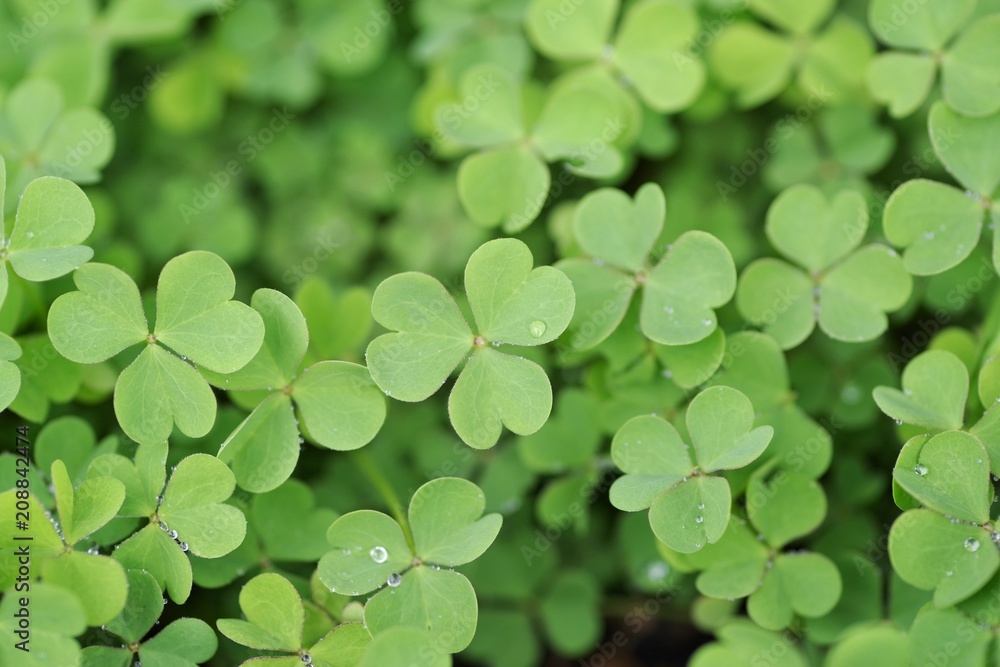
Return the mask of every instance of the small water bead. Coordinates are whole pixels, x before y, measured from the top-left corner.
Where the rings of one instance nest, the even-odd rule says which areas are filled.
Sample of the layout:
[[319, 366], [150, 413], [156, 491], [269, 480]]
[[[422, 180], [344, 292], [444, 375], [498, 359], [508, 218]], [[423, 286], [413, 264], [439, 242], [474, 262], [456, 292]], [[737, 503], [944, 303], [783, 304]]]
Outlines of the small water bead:
[[980, 543], [977, 539], [973, 538], [967, 538], [964, 542], [964, 546], [967, 551], [971, 552], [975, 552], [980, 548]]
[[533, 337], [538, 338], [542, 337], [545, 333], [547, 329], [546, 323], [540, 320], [535, 320], [537, 321], [532, 322], [529, 328], [530, 333]]
[[695, 518], [695, 522], [698, 524], [700, 524], [704, 522], [704, 517], [702, 516], [698, 516]]
[[928, 470], [926, 466], [922, 464], [917, 464], [914, 468], [915, 473], [920, 476], [924, 476], [927, 474]]
[[374, 562], [379, 563], [377, 564], [385, 563], [388, 557], [388, 554], [385, 548], [381, 546], [377, 546], [372, 548], [370, 552], [370, 556]]
[[391, 587], [396, 587], [400, 585], [402, 579], [401, 575], [397, 573], [393, 573], [388, 577], [387, 584]]
[[896, 425], [902, 425], [903, 421], [898, 419], [896, 420], [895, 421]]
[[87, 553], [91, 555], [97, 555], [99, 554], [99, 550], [97, 546], [93, 546], [87, 550]]
[[185, 542], [180, 542], [179, 545], [181, 549], [183, 552], [187, 552], [189, 549], [189, 545]]
[[700, 503], [697, 505], [697, 509], [701, 510], [705, 508], [705, 504], [704, 503]]
[[301, 656], [301, 661], [304, 663], [310, 663], [312, 662], [310, 654], [304, 653]]
[[168, 535], [171, 539], [175, 539], [176, 540], [178, 536], [178, 532], [172, 529], [168, 531]]

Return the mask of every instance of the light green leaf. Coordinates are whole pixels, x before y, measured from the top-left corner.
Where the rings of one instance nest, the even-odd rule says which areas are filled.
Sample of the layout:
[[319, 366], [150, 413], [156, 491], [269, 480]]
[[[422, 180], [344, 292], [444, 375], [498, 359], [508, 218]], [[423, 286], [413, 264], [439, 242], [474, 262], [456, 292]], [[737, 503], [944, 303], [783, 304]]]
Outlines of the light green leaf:
[[246, 532], [246, 521], [242, 512], [234, 506], [222, 504], [232, 493], [235, 487], [235, 476], [221, 460], [206, 454], [193, 454], [182, 460], [172, 474], [164, 492], [158, 511], [160, 518], [172, 529], [178, 531], [178, 540], [187, 543], [194, 555], [209, 558], [216, 558], [231, 552], [241, 544]]
[[895, 246], [905, 248], [903, 259], [906, 270], [915, 275], [934, 275], [953, 267], [969, 256], [979, 240], [984, 212], [981, 203], [950, 186], [923, 179], [914, 179], [905, 183], [893, 192], [886, 204], [883, 222], [886, 238]]
[[196, 667], [212, 658], [218, 647], [218, 639], [210, 626], [201, 619], [193, 618], [180, 618], [171, 623], [141, 646], [139, 653], [142, 662], [152, 667], [159, 665], [167, 665], [181, 667]]
[[725, 28], [714, 41], [709, 50], [709, 61], [715, 74], [723, 85], [736, 91], [738, 105], [745, 108], [758, 106], [772, 99], [784, 90], [790, 81], [796, 56], [794, 45], [784, 38], [755, 24], [742, 22]]
[[[938, 157], [958, 182], [979, 196], [971, 199], [982, 208], [988, 205], [982, 198], [992, 198], [1000, 185], [1000, 156], [988, 148], [1000, 140], [1000, 113], [982, 118], [973, 118], [957, 113], [942, 102], [938, 102], [931, 109], [929, 116], [929, 134]], [[955, 215], [965, 209], [957, 203], [957, 198], [952, 194], [955, 203]], [[1000, 22], [994, 22], [999, 28]], [[1000, 80], [995, 86], [1000, 87]]]
[[426, 629], [442, 650], [453, 653], [462, 650], [471, 642], [477, 623], [478, 607], [474, 589], [467, 579], [459, 573], [446, 570], [438, 570], [428, 567], [415, 567], [402, 576], [401, 582], [395, 587], [387, 586], [369, 600], [364, 609], [365, 622], [373, 636], [377, 637], [383, 631], [400, 625]]
[[753, 325], [762, 326], [765, 333], [772, 337], [785, 349], [794, 348], [806, 340], [815, 328], [816, 319], [813, 282], [806, 273], [781, 260], [770, 258], [762, 258], [751, 263], [741, 276], [736, 294], [736, 304], [742, 316]]
[[893, 471], [893, 479], [904, 489], [927, 507], [964, 521], [981, 524], [989, 522], [993, 491], [990, 479], [990, 461], [985, 449], [976, 437], [960, 431], [950, 431], [934, 436], [921, 447], [914, 467], [905, 469], [897, 467]]
[[496, 513], [482, 516], [485, 505], [485, 496], [474, 483], [459, 478], [447, 477], [433, 480], [418, 488], [411, 500], [409, 508], [409, 520], [413, 533], [416, 553], [423, 561], [439, 565], [454, 566], [465, 564], [481, 556], [496, 538], [502, 523], [502, 517]]
[[805, 1], [791, 0], [749, 0], [749, 6], [754, 13], [768, 21], [784, 29], [797, 34], [805, 34], [814, 30], [831, 12], [834, 8], [835, 4], [834, 0], [809, 0]]
[[819, 304], [819, 327], [832, 338], [847, 342], [860, 342], [875, 339], [888, 328], [888, 320], [885, 314], [902, 308], [909, 298], [912, 288], [912, 279], [905, 267], [904, 263], [892, 249], [874, 243], [854, 253], [825, 276], [820, 287]]
[[612, 188], [602, 188], [589, 193], [577, 205], [573, 221], [575, 234], [583, 250], [588, 254], [614, 267], [634, 273], [645, 267], [650, 252], [663, 227], [665, 215], [665, 201], [662, 189], [654, 182], [642, 186], [637, 192], [633, 200], [620, 190]]
[[476, 352], [461, 373], [449, 397], [448, 408], [450, 418], [455, 431], [466, 444], [478, 449], [487, 449], [496, 444], [504, 426], [518, 435], [529, 435], [542, 427], [548, 418], [552, 407], [552, 395], [550, 383], [543, 369], [531, 361], [501, 353], [491, 348], [484, 348]]
[[87, 197], [79, 187], [70, 181], [54, 177], [42, 177], [28, 184], [21, 196], [13, 229], [9, 241], [9, 260], [15, 272], [23, 278], [34, 281], [51, 280], [78, 268], [93, 257], [93, 250], [80, 244], [90, 235], [94, 225], [94, 211]]
[[452, 663], [451, 656], [438, 642], [436, 637], [429, 632], [415, 627], [400, 626], [388, 628], [372, 639], [370, 648], [365, 652], [361, 667], [411, 667], [415, 655], [421, 656], [421, 667], [450, 667]]
[[118, 268], [104, 264], [86, 264], [74, 273], [74, 281], [79, 291], [61, 295], [53, 302], [48, 315], [48, 330], [54, 347], [66, 358], [79, 363], [97, 363], [105, 360], [125, 349], [146, 339], [149, 329], [143, 312], [138, 289], [130, 277]]
[[666, 368], [663, 374], [683, 389], [692, 389], [701, 385], [714, 375], [722, 363], [725, 352], [725, 334], [722, 328], [718, 328], [705, 339], [689, 345], [675, 346], [656, 345], [655, 350], [656, 355]]
[[930, 350], [919, 355], [908, 363], [902, 374], [903, 391], [888, 387], [880, 386], [873, 391], [873, 396], [880, 409], [889, 416], [904, 422], [936, 430], [946, 430], [961, 429], [964, 422], [964, 414], [969, 385], [968, 370], [958, 357], [949, 352], [941, 350]]
[[306, 484], [296, 479], [290, 479], [274, 490], [254, 496], [250, 515], [252, 524], [267, 556], [273, 561], [316, 561], [330, 548], [325, 536], [329, 528], [338, 516], [333, 510], [323, 507], [315, 507], [315, 498], [311, 488]]
[[547, 198], [552, 177], [547, 166], [535, 153], [524, 147], [512, 146], [492, 149], [469, 156], [461, 163], [458, 173], [458, 193], [463, 207], [473, 222], [484, 227], [502, 226], [504, 232], [512, 234], [523, 230], [537, 218]]
[[897, 0], [873, 0], [869, 6], [869, 22], [875, 35], [882, 41], [892, 46], [931, 52], [941, 50], [951, 38], [969, 19], [976, 5], [976, 0], [931, 0], [911, 6], [902, 4]]
[[338, 451], [352, 450], [362, 447], [373, 439], [383, 424], [386, 412], [385, 400], [364, 366], [340, 361], [325, 361], [313, 365], [293, 384], [292, 397], [298, 407], [306, 435], [319, 444]]
[[778, 251], [810, 272], [822, 271], [857, 247], [864, 237], [868, 227], [868, 207], [863, 197], [856, 190], [843, 190], [829, 200], [816, 186], [802, 184], [785, 189], [768, 208], [766, 230], [768, 238]]
[[725, 479], [709, 476], [696, 476], [680, 483], [658, 497], [650, 508], [649, 519], [653, 532], [659, 540], [672, 549], [684, 553], [692, 553], [721, 538], [729, 521], [732, 501], [729, 484]]
[[124, 608], [127, 596], [127, 581], [125, 571], [121, 564], [110, 557], [71, 551], [42, 563], [40, 570], [42, 578], [49, 584], [60, 586], [74, 593], [80, 601], [86, 614], [87, 624], [92, 626], [104, 624], [116, 617]]
[[826, 515], [827, 503], [822, 487], [814, 480], [803, 473], [783, 470], [772, 471], [765, 467], [752, 476], [746, 489], [746, 505], [749, 519], [772, 547], [779, 549], [792, 541], [808, 534], [819, 527]]
[[105, 525], [109, 521], [114, 518], [125, 498], [125, 486], [114, 477], [99, 477], [86, 480], [74, 491], [72, 482], [62, 461], [57, 461], [52, 464], [52, 477], [56, 492], [63, 535], [67, 544], [73, 545]]
[[517, 83], [505, 69], [491, 63], [471, 67], [465, 73], [460, 83], [458, 92], [460, 99], [456, 103], [443, 105], [436, 118], [437, 126], [444, 135], [458, 144], [471, 147], [488, 147], [514, 142], [524, 134], [521, 104], [521, 92]]
[[294, 411], [290, 398], [282, 393], [275, 393], [264, 400], [253, 411], [229, 436], [221, 445], [218, 455], [221, 460], [230, 465], [240, 487], [253, 493], [262, 493], [272, 490], [290, 477], [298, 460], [300, 446]]
[[873, 98], [889, 107], [889, 114], [895, 118], [902, 118], [910, 115], [924, 103], [934, 83], [937, 70], [936, 64], [932, 57], [922, 54], [918, 55], [892, 52], [886, 52], [875, 55], [866, 72], [868, 88]]
[[569, 6], [558, 0], [533, 0], [529, 5], [526, 22], [526, 31], [533, 44], [542, 54], [557, 60], [582, 60], [596, 58], [604, 45], [608, 43], [613, 23], [618, 12], [619, 0], [597, 0]]
[[[832, 647], [827, 657], [827, 667], [852, 667], [870, 659], [875, 660], [882, 667], [906, 667], [910, 664], [907, 656], [909, 648], [909, 638], [898, 628], [890, 626], [877, 626], [851, 631], [847, 636]], [[920, 655], [930, 655], [929, 650]], [[956, 636], [952, 632], [950, 636]]]
[[788, 626], [796, 615], [813, 618], [822, 617], [832, 610], [840, 598], [842, 590], [842, 582], [840, 574], [833, 562], [821, 554], [805, 553], [801, 554], [782, 554], [775, 559], [774, 565], [766, 574], [760, 588], [749, 597], [747, 607], [750, 618], [766, 629], [778, 630]]
[[[991, 645], [996, 646], [991, 632], [975, 626], [968, 616], [955, 609], [930, 609], [920, 612], [909, 631], [909, 655], [912, 662], [900, 663], [906, 665], [923, 660], [928, 656], [947, 656], [949, 665], [956, 667], [975, 667], [991, 663], [989, 655]], [[956, 637], [961, 637], [962, 641], [956, 641]]]
[[473, 335], [455, 301], [440, 282], [425, 274], [410, 272], [392, 276], [381, 283], [374, 293], [371, 312], [378, 323], [396, 333], [385, 334], [372, 341], [365, 354], [371, 377], [387, 395], [409, 402], [422, 401], [438, 390], [458, 364], [472, 348]]
[[942, 62], [942, 93], [947, 104], [955, 110], [968, 116], [985, 116], [1000, 111], [1000, 68], [997, 64], [1000, 60], [1000, 18], [994, 15], [977, 19], [961, 34], [945, 55]]
[[547, 637], [552, 646], [563, 655], [584, 655], [600, 639], [603, 623], [600, 607], [601, 599], [601, 589], [599, 583], [592, 574], [582, 570], [574, 570], [560, 573], [542, 599], [540, 607], [541, 621]]
[[737, 390], [722, 385], [703, 390], [689, 404], [686, 416], [686, 425], [694, 448], [695, 458], [703, 472], [740, 468], [750, 464], [762, 454], [773, 436], [774, 430], [770, 425], [753, 428], [755, 415], [753, 406], [748, 398]]
[[680, 345], [698, 342], [711, 334], [717, 326], [717, 318], [713, 309], [721, 307], [731, 299], [736, 289], [736, 271], [732, 257], [724, 244], [709, 234], [699, 231], [690, 231], [679, 237], [661, 261], [650, 273], [644, 288], [640, 321], [643, 333], [653, 341], [667, 345]]
[[610, 490], [610, 500], [615, 507], [623, 511], [639, 511], [647, 508], [662, 494], [693, 473], [696, 468], [688, 448], [670, 422], [656, 416], [642, 415], [631, 419], [620, 428], [613, 438], [611, 449], [611, 456], [616, 466], [626, 474], [613, 483]]
[[398, 524], [385, 514], [369, 510], [360, 510], [342, 516], [331, 525], [327, 533], [327, 541], [334, 547], [319, 562], [318, 571], [322, 582], [337, 593], [348, 595], [362, 595], [384, 585], [391, 574], [400, 572], [411, 566], [413, 555]]
[[141, 641], [150, 630], [163, 611], [162, 593], [153, 575], [138, 569], [127, 570], [128, 587], [128, 596], [125, 606], [120, 614], [106, 625], [106, 629], [130, 643]]
[[204, 251], [192, 251], [174, 258], [166, 264], [161, 272], [157, 289], [157, 318], [155, 332], [157, 339], [178, 353], [215, 372], [228, 373], [243, 368], [257, 353], [264, 339], [264, 325], [260, 315], [246, 304], [230, 301], [235, 293], [235, 278], [227, 263], [217, 255]]
[[572, 285], [567, 277], [557, 269], [547, 266], [532, 268], [533, 258], [530, 249], [521, 241], [514, 239], [498, 239], [484, 244], [472, 254], [465, 269], [465, 285], [470, 305], [479, 329], [478, 333], [490, 341], [525, 346], [542, 345], [558, 338], [572, 319], [575, 296]]
[[115, 414], [125, 434], [140, 444], [146, 445], [165, 441], [170, 435], [175, 424], [180, 431], [192, 438], [202, 437], [210, 431], [215, 421], [216, 400], [209, 385], [194, 368], [158, 345], [148, 345], [132, 363], [121, 374], [115, 386], [114, 399]]
[[[255, 577], [242, 587], [239, 597], [240, 607], [247, 621], [256, 631], [265, 633], [276, 639], [277, 643], [267, 646], [249, 643], [250, 647], [275, 650], [298, 651], [302, 646], [302, 638], [304, 619], [304, 612], [301, 598], [292, 584], [279, 574], [267, 573]], [[220, 619], [218, 625], [221, 632], [235, 641], [242, 643], [245, 635], [237, 629], [232, 637], [227, 630], [236, 629], [230, 619]]]
[[119, 545], [114, 554], [115, 559], [129, 569], [144, 569], [154, 576], [161, 590], [167, 591], [175, 603], [182, 604], [189, 598], [192, 585], [192, 572], [190, 562], [181, 549], [159, 526], [151, 523]]
[[571, 259], [558, 262], [555, 266], [571, 280], [576, 297], [576, 305], [574, 315], [567, 330], [565, 339], [572, 350], [585, 350], [596, 346], [612, 334], [624, 318], [636, 288], [634, 279], [614, 269], [581, 259]]

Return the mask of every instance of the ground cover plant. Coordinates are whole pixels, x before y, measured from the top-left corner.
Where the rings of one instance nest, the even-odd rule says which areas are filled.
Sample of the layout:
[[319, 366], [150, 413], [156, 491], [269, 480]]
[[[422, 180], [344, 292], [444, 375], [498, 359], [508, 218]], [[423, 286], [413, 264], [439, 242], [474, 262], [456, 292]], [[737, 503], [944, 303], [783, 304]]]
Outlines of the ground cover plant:
[[695, 667], [986, 667], [1000, 664], [1000, 203], [1000, 0], [0, 0], [0, 608], [0, 667], [366, 667], [688, 665]]

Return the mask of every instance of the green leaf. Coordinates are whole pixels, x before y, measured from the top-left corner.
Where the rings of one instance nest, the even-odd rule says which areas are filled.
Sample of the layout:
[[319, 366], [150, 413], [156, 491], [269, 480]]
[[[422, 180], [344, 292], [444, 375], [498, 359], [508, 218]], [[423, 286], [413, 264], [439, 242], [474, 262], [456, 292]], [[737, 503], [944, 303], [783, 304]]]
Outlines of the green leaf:
[[909, 298], [912, 288], [912, 280], [904, 265], [895, 252], [885, 246], [873, 244], [856, 252], [827, 274], [821, 283], [819, 299], [819, 327], [832, 338], [847, 342], [860, 342], [875, 339], [888, 328], [888, 320], [885, 314], [902, 308]]
[[465, 443], [477, 449], [488, 449], [496, 444], [504, 426], [518, 435], [529, 435], [540, 429], [549, 417], [552, 405], [551, 385], [543, 369], [533, 362], [499, 352], [491, 348], [484, 348], [475, 352], [457, 380], [449, 397], [448, 406], [449, 417], [456, 432]]
[[247, 622], [222, 619], [218, 621], [219, 631], [234, 641], [257, 649], [297, 651], [302, 647], [304, 616], [302, 601], [293, 585], [280, 574], [266, 573], [255, 577], [242, 587], [239, 597], [239, 603]]
[[[830, 649], [827, 659], [829, 667], [851, 667], [870, 659], [885, 667], [906, 667], [910, 664], [907, 655], [909, 648], [909, 638], [899, 629], [890, 626], [876, 627], [854, 630]], [[920, 655], [930, 655], [931, 651], [924, 651]]]
[[177, 465], [163, 493], [163, 499], [158, 509], [159, 517], [178, 533], [178, 539], [189, 546], [192, 554], [207, 558], [216, 558], [231, 552], [241, 544], [246, 532], [246, 520], [240, 509], [222, 503], [230, 497], [235, 487], [235, 477], [226, 465], [215, 457], [205, 454], [194, 454], [185, 458]]
[[[21, 375], [17, 366], [10, 362], [21, 357], [21, 350], [14, 339], [0, 332], [0, 411], [4, 411], [17, 398], [21, 384]], [[0, 294], [0, 305], [2, 305], [2, 294]], [[2, 265], [0, 265], [0, 272], [4, 271]]]
[[[360, 664], [372, 643], [372, 638], [362, 624], [356, 623], [345, 623], [336, 627], [318, 642], [310, 648], [308, 652], [314, 663], [322, 667], [346, 667]], [[410, 644], [411, 651], [418, 650], [418, 645], [421, 651], [419, 655], [426, 656], [423, 644], [416, 640]], [[386, 663], [382, 662], [378, 667], [384, 667]], [[391, 638], [394, 633], [389, 633]]]
[[778, 251], [810, 272], [822, 271], [845, 256], [860, 244], [868, 228], [868, 207], [863, 197], [855, 190], [843, 190], [829, 200], [816, 186], [803, 184], [790, 187], [782, 192], [768, 209], [766, 227], [767, 237]]
[[575, 295], [569, 279], [559, 270], [547, 265], [532, 269], [533, 257], [527, 245], [515, 239], [498, 239], [484, 244], [472, 254], [465, 269], [465, 287], [480, 335], [491, 341], [524, 346], [542, 345], [558, 338], [568, 326], [573, 314]]
[[[767, 654], [774, 657], [768, 663], [774, 667], [805, 667], [809, 664], [799, 649], [787, 643], [782, 635], [764, 630], [750, 620], [735, 620], [717, 631], [720, 642], [706, 645], [697, 650], [690, 663], [690, 667], [758, 667], [753, 661]], [[779, 654], [774, 649], [778, 646], [782, 647]]]
[[714, 309], [726, 304], [733, 296], [736, 286], [736, 272], [732, 257], [724, 244], [710, 234], [692, 230], [680, 236], [660, 262], [650, 273], [644, 288], [640, 321], [643, 333], [653, 341], [667, 345], [683, 345], [697, 342], [712, 334], [718, 324]]
[[690, 9], [665, 0], [644, 0], [630, 7], [624, 17], [615, 42], [614, 62], [632, 82], [640, 96], [655, 110], [664, 113], [675, 112], [689, 107], [701, 91], [706, 76], [701, 61], [688, 57], [688, 47], [697, 36], [700, 25], [697, 15]]
[[725, 352], [725, 335], [721, 327], [709, 336], [696, 343], [680, 346], [670, 346], [656, 345], [655, 354], [666, 367], [663, 374], [683, 389], [691, 389], [700, 386], [713, 376], [722, 363]]
[[543, 54], [555, 60], [582, 60], [596, 58], [609, 40], [613, 22], [618, 12], [619, 0], [601, 0], [574, 5], [570, 11], [558, 0], [533, 0], [529, 6], [526, 21], [526, 31], [533, 44]]
[[94, 225], [94, 211], [87, 197], [77, 185], [62, 178], [42, 177], [28, 184], [21, 196], [13, 229], [9, 241], [9, 260], [15, 272], [24, 279], [35, 281], [51, 280], [78, 268], [92, 258], [93, 250], [80, 244], [90, 235]]
[[934, 591], [934, 604], [939, 607], [953, 605], [973, 595], [990, 579], [1000, 566], [1000, 555], [989, 540], [989, 534], [978, 526], [952, 522], [945, 517], [929, 510], [918, 509], [906, 512], [894, 522], [889, 535], [889, 554], [893, 568], [904, 581], [917, 588]]
[[52, 464], [52, 477], [57, 493], [57, 501], [64, 539], [68, 545], [73, 545], [105, 525], [109, 521], [114, 518], [125, 498], [125, 488], [121, 482], [111, 477], [100, 477], [86, 480], [75, 491], [62, 460]]
[[[929, 116], [929, 133], [936, 152], [941, 161], [957, 181], [980, 196], [971, 199], [982, 208], [989, 206], [981, 198], [991, 199], [1000, 185], [1000, 158], [987, 147], [1000, 140], [1000, 113], [982, 118], [973, 118], [957, 113], [942, 102], [938, 102], [931, 109]], [[953, 194], [956, 214], [964, 209]], [[993, 22], [1000, 27], [1000, 22]]]
[[831, 12], [834, 8], [835, 4], [834, 0], [813, 0], [802, 2], [794, 0], [750, 0], [749, 5], [754, 13], [768, 21], [784, 29], [797, 34], [805, 34], [814, 30]]
[[74, 281], [79, 291], [61, 295], [53, 302], [48, 315], [48, 331], [54, 346], [64, 357], [79, 363], [97, 363], [105, 360], [125, 349], [146, 339], [149, 329], [143, 312], [138, 289], [130, 277], [118, 268], [104, 264], [86, 264], [74, 273]]
[[751, 324], [763, 327], [764, 332], [775, 339], [784, 350], [796, 347], [807, 339], [815, 327], [816, 318], [813, 282], [806, 273], [781, 260], [769, 258], [754, 260], [745, 270], [740, 279], [736, 295], [736, 303], [741, 315]]
[[519, 86], [505, 69], [490, 63], [471, 67], [463, 75], [458, 92], [460, 100], [453, 104], [442, 105], [437, 118], [437, 126], [445, 136], [459, 144], [471, 147], [487, 147], [510, 143], [519, 139], [524, 134]]
[[981, 203], [952, 187], [924, 179], [915, 179], [905, 183], [893, 192], [886, 204], [883, 222], [886, 238], [895, 246], [905, 248], [903, 259], [907, 271], [915, 275], [933, 275], [954, 267], [970, 255], [979, 240], [984, 212]]
[[315, 507], [315, 499], [311, 487], [296, 479], [290, 479], [274, 490], [254, 496], [250, 515], [252, 524], [267, 556], [274, 561], [316, 561], [330, 548], [326, 538], [327, 531], [337, 517], [337, 513], [325, 507]]
[[166, 532], [156, 525], [151, 523], [119, 545], [114, 554], [115, 559], [130, 569], [145, 569], [154, 576], [161, 590], [167, 591], [175, 603], [182, 604], [189, 598], [192, 585], [192, 574], [190, 562], [176, 542], [169, 537]]
[[378, 323], [396, 333], [385, 334], [372, 341], [365, 354], [371, 377], [387, 395], [409, 402], [422, 401], [437, 391], [472, 347], [473, 335], [455, 301], [440, 282], [425, 274], [410, 272], [392, 276], [381, 283], [374, 293], [371, 312]]
[[840, 598], [842, 590], [842, 582], [840, 574], [833, 562], [821, 554], [804, 553], [800, 554], [782, 554], [775, 559], [774, 566], [766, 573], [760, 588], [749, 597], [747, 607], [750, 618], [766, 629], [777, 630], [788, 626], [796, 615], [813, 618], [822, 617], [832, 610]]
[[903, 391], [888, 387], [880, 386], [873, 391], [873, 397], [882, 411], [896, 420], [936, 430], [948, 430], [961, 429], [964, 421], [964, 414], [969, 385], [968, 370], [958, 357], [949, 352], [941, 350], [930, 350], [919, 355], [908, 363], [902, 374]]
[[421, 656], [421, 667], [448, 667], [452, 665], [451, 657], [431, 633], [414, 627], [400, 626], [388, 628], [372, 640], [370, 648], [365, 652], [363, 661], [359, 663], [362, 667], [410, 667], [413, 663], [414, 655]]
[[218, 639], [209, 625], [200, 619], [194, 618], [181, 618], [174, 621], [140, 647], [139, 656], [144, 664], [154, 667], [160, 664], [181, 667], [196, 667], [212, 658], [218, 647]]
[[826, 514], [827, 502], [821, 485], [803, 473], [780, 470], [772, 472], [765, 467], [752, 476], [746, 489], [746, 503], [749, 519], [772, 547], [779, 549], [791, 542], [810, 533], [821, 524]]
[[576, 207], [573, 221], [575, 233], [582, 249], [588, 254], [614, 267], [634, 273], [644, 267], [654, 244], [662, 231], [665, 215], [665, 201], [662, 189], [654, 182], [642, 186], [637, 192], [633, 200], [620, 190], [612, 188], [598, 189], [585, 196]]
[[240, 487], [253, 493], [263, 493], [274, 489], [291, 476], [298, 460], [300, 444], [294, 411], [290, 397], [282, 393], [275, 393], [265, 399], [254, 410], [223, 442], [218, 453], [219, 458], [230, 465]]
[[160, 275], [157, 288], [157, 318], [155, 332], [157, 339], [178, 353], [211, 370], [220, 373], [234, 372], [244, 366], [256, 355], [262, 344], [264, 336], [264, 326], [260, 315], [249, 306], [231, 300], [235, 292], [235, 278], [227, 263], [217, 255], [203, 251], [192, 251], [174, 258], [165, 265]]
[[874, 0], [869, 6], [869, 22], [876, 36], [882, 41], [892, 46], [925, 51], [939, 51], [962, 27], [969, 19], [976, 5], [976, 0], [957, 0], [953, 2], [928, 2], [919, 4], [912, 7], [899, 5], [897, 0]]
[[581, 570], [560, 573], [547, 592], [540, 605], [541, 621], [547, 637], [552, 646], [562, 654], [568, 656], [585, 655], [599, 639], [603, 626], [600, 608], [601, 596], [600, 586], [592, 574]]
[[990, 467], [989, 458], [983, 446], [976, 437], [960, 431], [948, 431], [930, 438], [919, 450], [916, 464], [911, 468], [894, 468], [893, 479], [904, 489], [925, 506], [952, 517], [981, 525], [989, 521], [993, 490], [989, 475]]
[[547, 166], [537, 155], [525, 147], [512, 146], [492, 149], [469, 156], [461, 163], [458, 173], [458, 193], [462, 204], [470, 219], [478, 225], [485, 227], [501, 226], [505, 233], [516, 233], [524, 229], [537, 218], [547, 198], [552, 177]]
[[968, 116], [985, 116], [1000, 111], [1000, 69], [996, 66], [1000, 58], [1000, 17], [988, 16], [976, 20], [960, 35], [942, 60], [942, 93], [947, 104], [957, 111]]
[[163, 611], [162, 593], [154, 576], [141, 570], [131, 569], [127, 571], [128, 587], [128, 595], [125, 606], [119, 615], [105, 626], [107, 630], [119, 636], [129, 643], [140, 642], [152, 628]]
[[709, 476], [696, 476], [680, 483], [659, 496], [650, 507], [649, 520], [654, 533], [659, 540], [672, 549], [684, 553], [692, 553], [720, 539], [725, 531], [729, 520], [732, 500], [729, 484], [725, 479]]
[[752, 23], [741, 22], [724, 29], [712, 44], [709, 53], [709, 61], [713, 71], [723, 85], [736, 91], [738, 105], [745, 108], [758, 106], [777, 96], [789, 84], [796, 55], [794, 46], [786, 39]]
[[921, 107], [929, 94], [934, 83], [937, 70], [936, 62], [928, 55], [920, 55], [891, 52], [876, 54], [866, 72], [868, 88], [874, 99], [883, 104], [888, 105], [890, 115], [895, 118], [902, 118], [908, 116]]
[[611, 448], [611, 456], [616, 466], [626, 474], [614, 482], [610, 489], [610, 500], [615, 507], [623, 511], [638, 511], [648, 508], [658, 497], [695, 471], [695, 465], [686, 445], [670, 422], [656, 416], [642, 415], [631, 419], [622, 426], [614, 436]]
[[467, 563], [481, 556], [496, 538], [502, 523], [502, 517], [496, 513], [482, 516], [485, 506], [485, 496], [476, 485], [463, 479], [447, 477], [433, 480], [418, 488], [411, 500], [409, 510], [409, 520], [413, 533], [416, 553], [423, 561], [440, 565], [455, 566]]
[[335, 592], [347, 595], [362, 595], [384, 585], [390, 575], [404, 570], [412, 564], [413, 555], [398, 524], [385, 514], [369, 510], [360, 510], [342, 516], [331, 525], [327, 533], [327, 540], [334, 548], [321, 558], [318, 568], [319, 575], [323, 583]]
[[364, 366], [340, 361], [325, 361], [312, 365], [293, 385], [292, 396], [299, 410], [307, 435], [317, 443], [331, 449], [342, 451], [357, 449], [371, 441], [382, 426], [386, 412], [385, 400]]
[[771, 426], [763, 426], [753, 429], [754, 409], [749, 399], [739, 391], [728, 387], [719, 386], [706, 389], [698, 394], [690, 403], [686, 415], [686, 424], [699, 466], [703, 472], [740, 468], [750, 464], [762, 454], [773, 436], [774, 430]]
[[127, 596], [127, 581], [125, 571], [119, 562], [107, 556], [93, 555], [72, 551], [41, 563], [40, 571], [41, 575], [46, 583], [61, 586], [74, 593], [81, 603], [86, 614], [87, 624], [92, 626], [104, 624], [116, 617], [124, 608]]
[[464, 576], [456, 572], [425, 567], [415, 567], [402, 576], [400, 583], [395, 587], [387, 586], [369, 600], [364, 609], [365, 624], [376, 639], [381, 632], [399, 626], [409, 626], [427, 630], [442, 650], [452, 653], [461, 651], [471, 642], [477, 623], [478, 607], [474, 589]]
[[634, 279], [614, 269], [585, 260], [571, 259], [559, 262], [555, 265], [571, 280], [576, 297], [576, 306], [573, 318], [567, 330], [565, 339], [573, 350], [584, 350], [594, 347], [609, 337], [624, 319], [636, 287]]
[[114, 401], [115, 414], [125, 434], [140, 444], [147, 445], [165, 441], [170, 435], [175, 424], [181, 432], [193, 438], [203, 437], [210, 431], [215, 421], [217, 407], [215, 397], [207, 382], [193, 367], [158, 345], [148, 345], [121, 374], [115, 386]]

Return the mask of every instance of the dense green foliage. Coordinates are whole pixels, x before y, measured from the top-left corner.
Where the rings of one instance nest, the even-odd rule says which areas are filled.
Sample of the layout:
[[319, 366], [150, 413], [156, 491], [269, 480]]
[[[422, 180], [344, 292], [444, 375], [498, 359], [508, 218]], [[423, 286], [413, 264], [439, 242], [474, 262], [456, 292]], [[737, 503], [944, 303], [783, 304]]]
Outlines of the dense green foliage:
[[559, 657], [598, 667], [650, 644], [671, 663], [705, 667], [1000, 666], [1000, 291], [1000, 0], [176, 0], [0, 0], [0, 450], [0, 665], [14, 667], [449, 666], [531, 667]]

